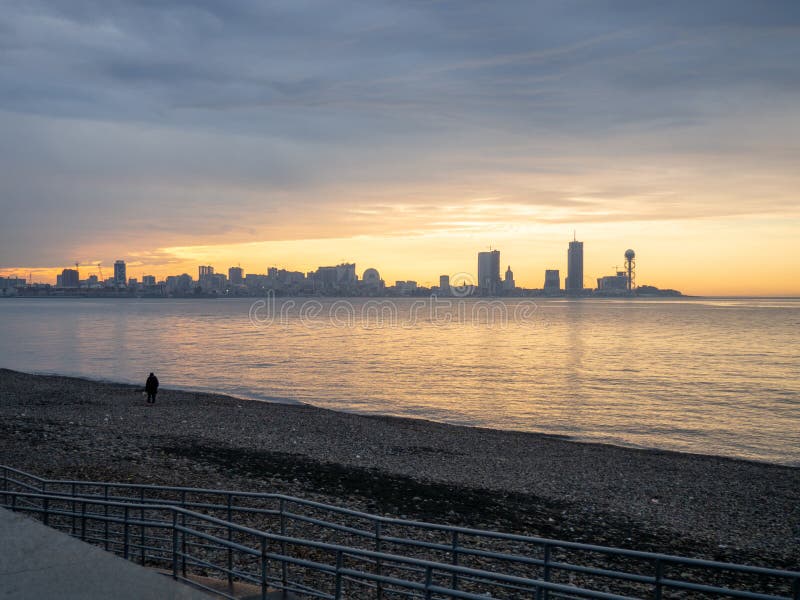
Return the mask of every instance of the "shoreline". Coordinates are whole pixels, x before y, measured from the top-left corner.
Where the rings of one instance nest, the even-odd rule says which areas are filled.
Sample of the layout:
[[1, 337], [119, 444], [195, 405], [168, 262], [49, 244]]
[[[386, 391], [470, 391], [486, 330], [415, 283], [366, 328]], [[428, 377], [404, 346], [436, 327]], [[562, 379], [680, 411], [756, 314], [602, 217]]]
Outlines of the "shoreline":
[[[268, 404], [309, 407], [338, 414], [390, 420], [406, 420], [452, 427], [483, 430], [490, 432], [523, 434], [559, 440], [572, 443], [622, 449], [645, 452], [674, 454], [699, 458], [720, 459], [770, 466], [783, 467], [800, 470], [800, 464], [786, 463], [727, 455], [685, 451], [639, 445], [620, 441], [619, 443], [599, 441], [584, 437], [519, 429], [502, 429], [479, 425], [460, 424], [434, 420], [423, 417], [412, 417], [373, 412], [350, 411], [343, 409], [332, 409], [295, 399], [274, 397], [264, 398], [230, 395], [216, 392], [210, 389], [182, 387], [162, 387], [159, 391], [183, 394], [205, 394], [233, 402], [254, 402]], [[133, 383], [107, 379], [98, 379], [86, 376], [44, 371], [19, 371], [0, 367], [0, 374], [4, 371], [39, 377], [56, 377], [89, 383], [131, 388], [132, 391], [137, 391], [143, 386]]]
[[32, 375], [0, 368], [0, 462], [44, 477], [127, 481], [257, 491], [274, 491], [379, 514], [598, 544], [793, 569], [800, 565], [800, 468], [743, 459], [578, 441], [556, 435], [453, 425], [413, 418], [340, 412], [308, 405], [253, 401], [202, 392], [162, 389], [154, 407], [147, 407], [136, 385], [54, 375]]

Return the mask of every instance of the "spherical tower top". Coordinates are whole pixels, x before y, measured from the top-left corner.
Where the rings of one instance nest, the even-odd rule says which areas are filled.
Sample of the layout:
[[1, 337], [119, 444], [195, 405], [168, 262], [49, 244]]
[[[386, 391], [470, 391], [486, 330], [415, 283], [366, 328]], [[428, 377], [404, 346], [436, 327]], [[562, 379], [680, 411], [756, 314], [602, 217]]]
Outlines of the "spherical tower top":
[[626, 250], [624, 255], [626, 259], [631, 260], [635, 258], [635, 254], [634, 250], [630, 249], [629, 249], [627, 250]]

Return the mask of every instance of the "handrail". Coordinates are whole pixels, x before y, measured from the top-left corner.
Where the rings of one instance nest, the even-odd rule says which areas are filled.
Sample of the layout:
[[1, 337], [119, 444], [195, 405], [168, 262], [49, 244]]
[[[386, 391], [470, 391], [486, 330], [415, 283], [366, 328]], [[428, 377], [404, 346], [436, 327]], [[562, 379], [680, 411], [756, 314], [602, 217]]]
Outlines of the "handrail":
[[[397, 525], [450, 532], [456, 532], [467, 535], [538, 544], [557, 545], [561, 548], [582, 550], [637, 558], [659, 560], [689, 565], [723, 568], [757, 574], [791, 577], [800, 577], [800, 573], [786, 570], [693, 558], [667, 554], [566, 541], [540, 537], [478, 529], [382, 516], [287, 495], [267, 492], [252, 492], [176, 486], [162, 486], [151, 484], [144, 484], [73, 480], [54, 480], [42, 478], [1, 464], [0, 468], [26, 476], [43, 483], [57, 485], [108, 486], [117, 488], [146, 489], [157, 491], [166, 491], [189, 492], [196, 494], [231, 495], [238, 497], [285, 500], [301, 505], [391, 525]], [[221, 504], [213, 508], [224, 508]], [[365, 533], [372, 533], [365, 530], [361, 530]], [[306, 519], [311, 518], [294, 515]]]
[[[90, 498], [82, 498], [78, 501], [83, 505], [107, 506], [128, 509], [125, 514], [130, 515], [132, 509], [139, 511], [164, 511], [217, 525], [264, 540], [275, 542], [284, 542], [335, 553], [415, 566], [440, 571], [459, 574], [572, 594], [587, 598], [607, 600], [636, 600], [630, 597], [526, 578], [410, 557], [384, 553], [269, 533], [171, 505], [151, 504], [136, 504]], [[142, 527], [165, 528], [185, 533], [255, 556], [264, 556], [268, 559], [284, 561], [309, 566], [324, 572], [345, 574], [354, 577], [385, 581], [415, 589], [430, 589], [415, 582], [380, 576], [270, 552], [263, 554], [253, 548], [182, 525], [177, 524], [177, 520], [165, 521], [112, 517], [99, 513], [86, 513], [82, 505], [81, 517]], [[15, 498], [34, 498], [51, 501], [76, 502], [75, 496], [9, 491], [3, 490], [0, 495]], [[485, 600], [485, 595], [470, 594], [440, 587], [436, 593], [458, 592], [452, 597], [469, 598]], [[76, 513], [71, 511], [51, 509], [48, 514], [71, 516]], [[21, 507], [14, 503], [13, 509], [37, 512], [44, 509]]]
[[[362, 537], [374, 543], [375, 551], [341, 545], [350, 556], [354, 552], [377, 563], [380, 575], [380, 564], [388, 555], [396, 565], [400, 555], [378, 552], [383, 544], [405, 545], [417, 550], [450, 553], [452, 560], [450, 564], [433, 561], [440, 572], [445, 564], [456, 569], [446, 571], [453, 576], [452, 588], [457, 588], [460, 576], [467, 582], [470, 575], [457, 569], [464, 567], [457, 564], [459, 556], [500, 561], [509, 566], [514, 563], [544, 568], [544, 579], [524, 578], [529, 586], [531, 581], [538, 582], [540, 590], [549, 590], [550, 574], [552, 570], [614, 579], [653, 587], [656, 591], [668, 588], [707, 592], [742, 598], [762, 599], [786, 598], [800, 600], [800, 572], [731, 563], [537, 537], [386, 517], [281, 494], [145, 484], [71, 480], [49, 480], [8, 466], [0, 465], [2, 475], [0, 495], [23, 492], [7, 492], [9, 484], [31, 489], [36, 487], [17, 479], [12, 474], [38, 483], [42, 497], [67, 501], [71, 503], [101, 499], [109, 506], [123, 506], [140, 511], [154, 507], [179, 509], [185, 511], [182, 515], [202, 515], [221, 528], [227, 529], [229, 538], [237, 525], [232, 519], [233, 514], [260, 514], [281, 518], [281, 534], [285, 533], [286, 519]], [[770, 577], [786, 582], [791, 588], [790, 596], [775, 596], [668, 577], [664, 572], [664, 565], [680, 565], [702, 569], [706, 575], [728, 573]], [[591, 553], [649, 562], [656, 568], [654, 575], [575, 564], [556, 560], [550, 555], [555, 549]], [[466, 546], [460, 541], [466, 536], [509, 542], [531, 544], [544, 551], [544, 558]], [[368, 521], [374, 526], [374, 531], [318, 519], [286, 510], [289, 503], [334, 514]], [[452, 542], [443, 543], [420, 539], [412, 539], [382, 534], [384, 525], [449, 533]], [[254, 529], [252, 531], [270, 536], [285, 549], [287, 544], [301, 545], [306, 542], [325, 543], [287, 535], [278, 535]], [[279, 501], [279, 510], [236, 505], [233, 498]], [[190, 495], [209, 495], [224, 498], [225, 503], [187, 501]], [[180, 499], [145, 498], [145, 491], [180, 494]], [[227, 519], [221, 520], [189, 508], [227, 513]], [[109, 496], [110, 489], [137, 491], [137, 495]], [[90, 487], [102, 489], [104, 494], [82, 494]], [[288, 584], [285, 573], [287, 561], [283, 561], [282, 585]], [[70, 492], [57, 492], [53, 487], [68, 487]], [[231, 556], [229, 552], [227, 571], [231, 579]], [[417, 569], [424, 567], [412, 562]], [[378, 591], [382, 584], [376, 580]]]

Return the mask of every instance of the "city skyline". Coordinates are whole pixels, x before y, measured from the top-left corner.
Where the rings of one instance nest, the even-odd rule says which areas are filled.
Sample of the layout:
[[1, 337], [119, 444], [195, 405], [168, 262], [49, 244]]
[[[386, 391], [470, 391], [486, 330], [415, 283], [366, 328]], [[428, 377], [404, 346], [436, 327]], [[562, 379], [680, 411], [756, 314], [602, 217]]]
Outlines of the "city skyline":
[[[595, 290], [593, 282], [585, 282], [583, 244], [573, 231], [573, 240], [568, 243], [568, 264], [563, 290], [560, 286], [560, 269], [545, 269], [540, 287], [518, 285], [510, 264], [501, 276], [501, 252], [497, 249], [477, 252], [476, 270], [439, 274], [438, 284], [409, 278], [387, 283], [375, 267], [365, 267], [360, 278], [356, 269], [356, 263], [343, 260], [335, 266], [320, 266], [293, 271], [282, 266], [269, 266], [260, 271], [248, 272], [239, 264], [217, 272], [214, 265], [198, 265], [196, 280], [188, 272], [174, 273], [160, 277], [143, 271], [140, 277], [126, 275], [128, 266], [125, 259], [115, 259], [112, 276], [105, 278], [101, 262], [82, 264], [78, 262], [56, 274], [55, 288], [146, 287], [165, 286], [170, 292], [181, 286], [186, 291], [196, 285], [207, 291], [231, 291], [237, 287], [263, 290], [265, 281], [299, 284], [306, 281], [315, 282], [307, 291], [323, 291], [330, 284], [339, 291], [339, 284], [359, 284], [375, 291], [389, 288], [406, 293], [418, 288], [450, 292], [450, 285], [473, 289], [476, 295], [490, 296], [511, 295], [525, 291], [562, 292], [568, 295], [580, 295], [584, 291]], [[8, 285], [49, 286], [53, 283], [21, 278], [14, 274], [0, 275], [0, 281], [5, 281]], [[627, 249], [624, 254], [628, 271], [624, 278], [627, 291], [635, 290], [631, 269], [635, 267], [633, 249]], [[614, 274], [596, 278], [598, 291], [614, 289], [614, 281], [623, 274], [614, 266]], [[660, 289], [649, 282], [645, 287]], [[604, 286], [602, 280], [609, 280], [611, 284]], [[299, 287], [294, 287], [294, 291], [304, 291]], [[81, 278], [81, 268], [86, 276]]]
[[[501, 265], [506, 264], [509, 270], [513, 269], [512, 278], [518, 290], [553, 290], [552, 284], [558, 281], [562, 292], [575, 294], [600, 288], [600, 279], [613, 279], [626, 262], [628, 250], [618, 254], [613, 265], [602, 272], [585, 269], [584, 241], [576, 239], [577, 233], [573, 230], [573, 239], [568, 241], [567, 252], [561, 247], [561, 253], [567, 255], [563, 263], [554, 257], [539, 273], [520, 272], [506, 257], [501, 260], [499, 250], [489, 247], [486, 251], [477, 251], [477, 263], [473, 260], [473, 267], [461, 268], [438, 274], [428, 279], [415, 276], [413, 267], [405, 268], [407, 276], [401, 279], [383, 275], [383, 269], [377, 264], [362, 267], [365, 275], [367, 271], [381, 272], [381, 281], [386, 281], [387, 288], [395, 283], [408, 281], [423, 288], [435, 288], [441, 285], [442, 278], [457, 278], [452, 281], [453, 286], [467, 280], [484, 294], [493, 295], [506, 291]], [[146, 270], [142, 264], [117, 258], [109, 263], [113, 274], [101, 279], [103, 262], [77, 261], [63, 269], [32, 270], [25, 272], [0, 269], [0, 278], [24, 280], [29, 284], [61, 285], [62, 274], [69, 272], [70, 284], [63, 287], [72, 287], [73, 268], [78, 269], [81, 282], [92, 281], [99, 284], [112, 282], [119, 287], [131, 279], [139, 284], [152, 285], [176, 277], [189, 274], [193, 282], [203, 283], [204, 275], [214, 274], [216, 268], [212, 263], [222, 263], [203, 254], [208, 265], [193, 263], [181, 263], [186, 269], [167, 268]], [[357, 265], [357, 261], [346, 258], [335, 260], [323, 260], [314, 265], [310, 263], [297, 266], [275, 262], [246, 269], [239, 260], [217, 272], [216, 276], [235, 271], [240, 279], [246, 274], [264, 276], [277, 269], [308, 275], [319, 269], [333, 268], [320, 265]], [[685, 290], [680, 284], [667, 284], [648, 277], [646, 271], [641, 284], [667, 290], [680, 289], [690, 295], [704, 295]], [[571, 287], [569, 275], [573, 269], [582, 276], [580, 285]], [[53, 274], [49, 280], [38, 280], [34, 274], [44, 272]], [[545, 283], [549, 272], [555, 278], [548, 287]], [[481, 279], [482, 272], [492, 274], [486, 282]], [[592, 264], [601, 264], [604, 258], [593, 260]], [[190, 274], [199, 272], [197, 279]], [[575, 265], [571, 262], [574, 253]], [[360, 279], [354, 271], [355, 279]]]
[[536, 287], [545, 268], [568, 270], [561, 243], [575, 228], [594, 248], [585, 265], [586, 279], [614, 272], [619, 245], [634, 248], [647, 263], [646, 279], [699, 295], [800, 295], [798, 129], [800, 125], [799, 6], [796, 2], [711, 1], [702, 6], [683, 0], [663, 5], [509, 1], [490, 8], [476, 3], [344, 3], [289, 6], [267, 3], [194, 4], [168, 1], [156, 4], [9, 2], [0, 39], [5, 49], [0, 78], [0, 190], [4, 223], [0, 244], [0, 273], [50, 281], [73, 262], [111, 264], [123, 254], [133, 272], [161, 275], [216, 261], [254, 270], [272, 262], [293, 269], [345, 258], [360, 264], [381, 264], [386, 278], [435, 282], [439, 274], [470, 270], [473, 250], [502, 247], [520, 286]]

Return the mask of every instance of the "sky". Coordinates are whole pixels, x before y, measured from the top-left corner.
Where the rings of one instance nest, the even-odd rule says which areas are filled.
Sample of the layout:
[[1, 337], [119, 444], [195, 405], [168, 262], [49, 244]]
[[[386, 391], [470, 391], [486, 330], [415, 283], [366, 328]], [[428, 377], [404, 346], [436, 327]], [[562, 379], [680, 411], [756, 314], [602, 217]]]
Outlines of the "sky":
[[621, 265], [626, 248], [637, 250], [637, 282], [702, 295], [800, 295], [800, 4], [796, 0], [620, 1], [474, 1], [294, 0], [290, 2], [185, 0], [3, 0], [0, 20], [0, 273], [52, 282], [64, 267], [102, 263], [108, 276], [115, 259], [127, 260], [129, 276], [196, 273], [200, 263], [263, 274], [270, 265], [305, 271], [345, 261], [378, 269], [388, 285], [404, 278], [435, 285], [440, 274], [475, 273], [478, 250], [500, 249], [502, 270], [511, 265], [518, 285], [541, 288], [546, 268], [566, 269], [566, 245], [575, 235], [584, 242], [586, 286]]

